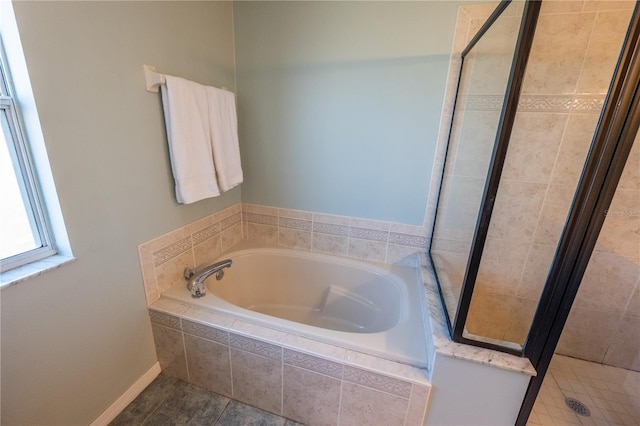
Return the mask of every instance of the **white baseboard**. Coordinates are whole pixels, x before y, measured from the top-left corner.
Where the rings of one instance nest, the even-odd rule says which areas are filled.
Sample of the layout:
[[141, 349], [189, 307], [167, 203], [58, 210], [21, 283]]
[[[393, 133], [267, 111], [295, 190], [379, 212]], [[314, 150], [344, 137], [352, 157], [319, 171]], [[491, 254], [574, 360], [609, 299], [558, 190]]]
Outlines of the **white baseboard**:
[[159, 362], [157, 362], [142, 376], [109, 407], [97, 418], [89, 426], [106, 426], [116, 417], [160, 374], [161, 370]]

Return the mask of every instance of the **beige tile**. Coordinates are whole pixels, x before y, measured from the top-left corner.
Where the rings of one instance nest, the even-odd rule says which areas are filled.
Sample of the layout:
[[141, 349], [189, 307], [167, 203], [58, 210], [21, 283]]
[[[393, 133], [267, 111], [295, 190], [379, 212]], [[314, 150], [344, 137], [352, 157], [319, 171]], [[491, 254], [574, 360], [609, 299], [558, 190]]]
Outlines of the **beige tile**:
[[568, 118], [567, 114], [558, 114], [527, 112], [519, 112], [516, 116], [502, 175], [502, 179], [522, 180], [545, 183], [549, 182]]
[[599, 116], [596, 114], [570, 114], [567, 124], [566, 130], [554, 169], [552, 179], [553, 183], [569, 185], [575, 187], [585, 164], [587, 154], [592, 141]]
[[172, 328], [176, 330], [181, 331], [181, 320], [179, 317], [154, 310], [149, 310], [149, 315], [151, 322], [165, 327]]
[[229, 228], [222, 231], [220, 235], [221, 239], [221, 250], [225, 251], [242, 241], [243, 237], [242, 230], [242, 224], [239, 222]]
[[188, 381], [186, 361], [182, 333], [179, 331], [158, 325], [152, 323], [152, 330], [155, 344], [156, 352], [162, 371], [165, 375], [179, 379], [184, 381]]
[[277, 226], [265, 225], [258, 224], [254, 223], [249, 223], [247, 227], [248, 235], [249, 240], [272, 245], [277, 245], [278, 241], [278, 230]]
[[546, 184], [501, 180], [489, 228], [488, 235], [494, 238], [524, 242], [532, 239], [536, 226], [538, 217], [543, 205], [544, 196], [546, 191]]
[[534, 239], [536, 243], [552, 245], [557, 244], [565, 224], [571, 204], [577, 187], [570, 185], [559, 185], [551, 184], [548, 188], [541, 214], [539, 218], [535, 232]]
[[600, 253], [593, 253], [590, 259], [573, 306], [615, 314], [623, 314], [626, 306], [636, 286], [640, 272], [640, 265], [625, 258], [614, 254]]
[[195, 265], [192, 250], [189, 250], [181, 254], [167, 262], [155, 268], [158, 289], [161, 293], [176, 283], [184, 281], [184, 269], [188, 267], [192, 269]]
[[285, 349], [283, 351], [283, 359], [285, 363], [311, 371], [336, 378], [337, 379], [341, 379], [343, 374], [343, 365], [339, 363], [334, 362], [296, 351]]
[[472, 298], [466, 323], [466, 327], [469, 333], [476, 335], [499, 340], [503, 339], [510, 325], [512, 308], [516, 297], [497, 294], [485, 293], [477, 288]]
[[536, 32], [523, 83], [522, 92], [526, 94], [552, 94], [575, 93], [578, 79], [590, 37], [596, 13], [587, 14], [581, 13], [579, 14], [557, 14], [540, 16], [537, 23]]
[[363, 369], [350, 366], [345, 366], [343, 376], [343, 380], [369, 387], [405, 398], [409, 398], [411, 390], [411, 383], [368, 371], [363, 370]]
[[414, 384], [413, 387], [410, 400], [405, 425], [408, 426], [415, 426], [422, 425], [429, 395], [431, 388]]
[[590, 11], [613, 10], [621, 9], [628, 10], [632, 10], [635, 5], [635, 0], [623, 0], [619, 1], [609, 0], [585, 0], [583, 11]]
[[152, 253], [153, 258], [154, 266], [157, 267], [165, 263], [170, 261], [176, 257], [188, 251], [192, 248], [192, 241], [190, 235], [177, 241]]
[[517, 291], [521, 276], [525, 267], [529, 250], [529, 243], [525, 242], [511, 241], [491, 238], [487, 238], [477, 276], [476, 286], [480, 286], [487, 291], [507, 295], [515, 295]]
[[607, 351], [604, 361], [605, 364], [620, 367], [631, 370], [640, 371], [640, 344], [639, 332], [640, 328], [640, 317], [623, 316], [619, 324], [615, 334]]
[[310, 251], [311, 249], [311, 231], [304, 231], [300, 230], [283, 228], [281, 227], [278, 231], [278, 245], [284, 247], [303, 250]]
[[633, 261], [640, 260], [640, 191], [633, 190], [617, 189], [611, 204], [606, 214], [607, 216], [597, 241], [598, 250], [617, 254], [624, 256]]
[[384, 262], [386, 258], [386, 252], [387, 244], [382, 242], [373, 241], [350, 238], [349, 241], [348, 256], [354, 258], [375, 261]]
[[[182, 323], [182, 329], [184, 333], [219, 343], [228, 346], [229, 342], [229, 335], [227, 331], [215, 327], [211, 327], [200, 323], [187, 320], [183, 316]], [[211, 315], [211, 319], [216, 319], [221, 318], [210, 312], [204, 312], [203, 317]]]
[[313, 213], [313, 223], [322, 223], [349, 226], [351, 221], [351, 217], [332, 215], [320, 213]]
[[630, 20], [631, 14], [631, 9], [621, 11], [605, 12], [598, 13], [580, 77], [577, 90], [580, 93], [597, 93], [606, 94], [610, 84]]
[[640, 276], [639, 281], [636, 285], [635, 291], [632, 295], [625, 311], [625, 315], [630, 316], [640, 317]]
[[550, 1], [542, 2], [540, 13], [541, 15], [561, 13], [572, 13], [581, 12], [583, 8], [584, 0], [576, 1], [571, 1]]
[[282, 362], [278, 361], [231, 348], [231, 355], [233, 388], [233, 397], [238, 400], [270, 412], [278, 414], [282, 414]]
[[209, 264], [213, 262], [220, 254], [222, 250], [221, 247], [221, 239], [219, 233], [214, 236], [205, 240], [201, 243], [195, 246], [193, 250], [194, 252], [195, 265], [197, 266], [205, 264]]
[[143, 247], [152, 253], [168, 246], [184, 238], [184, 236], [181, 228], [162, 235], [142, 244]]
[[340, 401], [341, 381], [337, 379], [285, 364], [283, 375], [283, 416], [304, 424], [315, 425], [337, 425]]
[[618, 315], [583, 309], [574, 306], [571, 311], [562, 333], [560, 340], [556, 349], [556, 353], [576, 357], [587, 360], [597, 362], [602, 362], [611, 339], [615, 332], [620, 318]]
[[532, 300], [521, 298], [515, 298], [512, 307], [510, 323], [505, 333], [504, 338], [505, 341], [512, 342], [523, 345], [528, 335], [536, 309], [538, 304], [538, 300]]
[[153, 258], [151, 252], [146, 248], [141, 245], [138, 249], [139, 259], [145, 291], [145, 293], [147, 296], [147, 302], [148, 306], [151, 303], [149, 297], [150, 294], [159, 292], [156, 281], [154, 265], [153, 264]]
[[415, 255], [418, 253], [424, 253], [426, 250], [426, 246], [423, 248], [419, 248], [407, 246], [396, 245], [390, 243], [387, 248], [387, 254], [386, 263], [390, 264], [411, 266], [415, 266], [417, 259]]
[[278, 217], [278, 208], [261, 205], [242, 203], [242, 211], [247, 213], [251, 213], [263, 215], [273, 216]]
[[436, 219], [436, 228], [434, 235], [439, 238], [461, 239], [460, 237], [471, 235], [475, 229], [475, 225], [482, 198], [484, 183], [484, 178], [477, 178], [462, 176], [453, 176], [449, 177], [445, 177], [441, 195], [441, 201], [442, 205], [439, 209]]
[[184, 336], [189, 378], [189, 382], [214, 392], [228, 396], [232, 396], [231, 379], [231, 368], [229, 354], [229, 347], [221, 344], [186, 334]]
[[331, 235], [319, 233], [313, 233], [313, 245], [312, 250], [315, 252], [319, 252], [342, 256], [346, 256], [348, 253], [348, 237], [344, 236]]
[[404, 424], [408, 406], [408, 400], [403, 398], [347, 382], [344, 382], [342, 392], [339, 425], [349, 426], [358, 425], [372, 425], [399, 426]]
[[500, 117], [500, 110], [490, 111], [477, 111], [469, 110], [464, 112], [463, 118], [458, 129], [459, 135], [456, 140], [454, 173], [457, 175], [485, 179], [489, 165], [495, 140], [497, 128]]
[[281, 218], [290, 218], [308, 221], [311, 221], [313, 218], [313, 213], [307, 211], [287, 209], [278, 209], [278, 216]]
[[546, 281], [547, 277], [556, 249], [556, 245], [537, 244], [533, 244], [527, 260], [527, 264], [517, 293], [518, 296], [532, 300], [539, 300]]

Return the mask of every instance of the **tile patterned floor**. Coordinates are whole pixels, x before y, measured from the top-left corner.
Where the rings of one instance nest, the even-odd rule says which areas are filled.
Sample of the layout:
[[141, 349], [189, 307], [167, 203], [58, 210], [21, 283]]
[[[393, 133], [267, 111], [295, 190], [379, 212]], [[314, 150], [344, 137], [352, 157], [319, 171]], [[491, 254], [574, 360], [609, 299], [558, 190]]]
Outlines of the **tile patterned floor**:
[[220, 395], [169, 377], [161, 374], [128, 406], [109, 424], [115, 426], [166, 426], [170, 425], [191, 426], [214, 425], [227, 426], [245, 425], [250, 426], [303, 426], [293, 421], [241, 403]]
[[[640, 426], [640, 373], [558, 355], [554, 355], [548, 371], [528, 422], [527, 426], [588, 425], [613, 425]], [[565, 402], [566, 397], [577, 399], [590, 410], [590, 416], [578, 415], [567, 406]]]

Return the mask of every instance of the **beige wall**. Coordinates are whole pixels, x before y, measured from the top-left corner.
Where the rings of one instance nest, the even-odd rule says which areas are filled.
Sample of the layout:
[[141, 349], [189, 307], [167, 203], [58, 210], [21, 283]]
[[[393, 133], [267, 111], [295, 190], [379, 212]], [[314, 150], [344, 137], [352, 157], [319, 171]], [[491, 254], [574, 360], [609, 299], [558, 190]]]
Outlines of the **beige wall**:
[[232, 3], [226, 2], [15, 2], [14, 7], [52, 169], [76, 262], [2, 290], [2, 424], [87, 424], [97, 417], [156, 362], [137, 253], [138, 244], [241, 201], [239, 188], [217, 198], [185, 206], [176, 204], [166, 144], [160, 95], [146, 92], [142, 64], [156, 65], [158, 70], [212, 85], [235, 86]]
[[[491, 338], [523, 343], [540, 296], [588, 150], [629, 21], [634, 2], [543, 2], [500, 186], [479, 271], [467, 326], [469, 332]], [[611, 209], [619, 214], [608, 217], [558, 348], [560, 353], [634, 369], [638, 368], [637, 326], [638, 320], [637, 290], [640, 273], [640, 241], [638, 237], [638, 148], [637, 143]], [[461, 282], [476, 214], [469, 226], [455, 228], [451, 219], [442, 222], [444, 230], [436, 230], [432, 248], [444, 255], [454, 284]], [[458, 148], [455, 165], [456, 173], [468, 179], [479, 169], [477, 160], [482, 158], [482, 147], [472, 147], [473, 155], [462, 156]], [[491, 115], [502, 105], [490, 96], [494, 93], [488, 90], [475, 96], [475, 102], [469, 102], [465, 113]], [[462, 187], [460, 197], [466, 203], [459, 212], [476, 207], [473, 201], [484, 180], [478, 184]], [[473, 140], [482, 141], [483, 129], [475, 125]], [[473, 19], [458, 21], [473, 29]]]

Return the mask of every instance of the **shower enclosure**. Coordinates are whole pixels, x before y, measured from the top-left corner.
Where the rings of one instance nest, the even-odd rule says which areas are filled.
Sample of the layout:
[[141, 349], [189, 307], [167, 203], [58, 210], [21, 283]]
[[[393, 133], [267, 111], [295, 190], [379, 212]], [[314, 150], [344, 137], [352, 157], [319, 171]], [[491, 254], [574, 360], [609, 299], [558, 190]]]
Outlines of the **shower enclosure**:
[[453, 340], [528, 357], [538, 372], [530, 386], [517, 423], [525, 423], [554, 352], [639, 371], [638, 335], [640, 258], [640, 147], [634, 143], [640, 121], [638, 105], [640, 16], [636, 2], [560, 1], [502, 1], [481, 27], [478, 20], [467, 20], [470, 33], [477, 32], [460, 55], [462, 61], [437, 205], [430, 253]]

